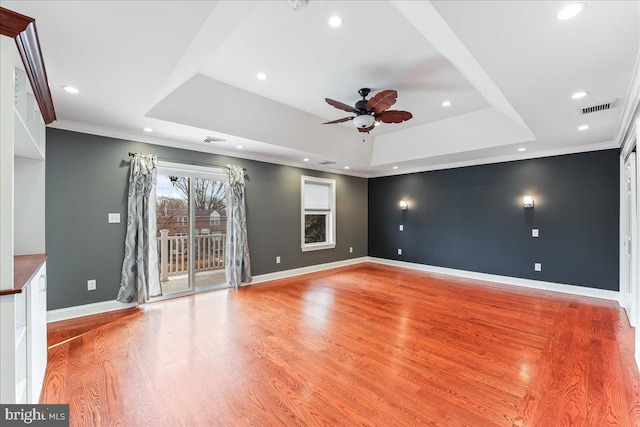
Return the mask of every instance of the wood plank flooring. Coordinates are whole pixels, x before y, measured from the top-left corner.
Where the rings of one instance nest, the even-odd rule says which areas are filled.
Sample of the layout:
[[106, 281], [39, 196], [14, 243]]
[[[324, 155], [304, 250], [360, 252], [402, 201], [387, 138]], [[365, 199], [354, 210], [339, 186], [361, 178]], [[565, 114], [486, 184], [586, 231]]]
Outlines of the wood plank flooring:
[[613, 302], [460, 279], [371, 264], [360, 265], [247, 287], [237, 291], [225, 290], [154, 303], [126, 313], [80, 327], [77, 320], [52, 325], [50, 333], [67, 339], [51, 348], [41, 403], [69, 403], [71, 426], [418, 426], [523, 426], [542, 427], [571, 426], [640, 426], [640, 377], [633, 359], [633, 333], [623, 311]]

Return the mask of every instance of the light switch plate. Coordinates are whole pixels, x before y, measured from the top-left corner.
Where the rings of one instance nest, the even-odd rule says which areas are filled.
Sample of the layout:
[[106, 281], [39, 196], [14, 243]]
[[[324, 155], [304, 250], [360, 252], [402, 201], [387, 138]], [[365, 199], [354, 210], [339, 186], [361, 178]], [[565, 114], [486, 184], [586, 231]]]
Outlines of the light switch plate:
[[276, 262], [278, 265], [281, 261], [281, 260], [280, 256], [277, 256], [276, 258]]
[[532, 229], [532, 237], [539, 237], [539, 229]]
[[397, 253], [399, 254], [397, 255], [402, 255], [402, 249], [398, 249]]
[[399, 231], [403, 231], [403, 225], [399, 225]]
[[108, 216], [108, 223], [120, 223], [120, 213], [109, 213]]

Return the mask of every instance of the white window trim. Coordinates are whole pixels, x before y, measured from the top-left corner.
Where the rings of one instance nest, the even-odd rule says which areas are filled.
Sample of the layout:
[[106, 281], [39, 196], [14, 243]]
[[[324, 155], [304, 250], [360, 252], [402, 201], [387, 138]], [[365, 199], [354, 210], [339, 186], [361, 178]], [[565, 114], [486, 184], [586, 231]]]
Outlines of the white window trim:
[[[301, 176], [301, 248], [302, 252], [329, 249], [335, 248], [336, 244], [336, 180], [306, 176]], [[306, 183], [328, 184], [330, 187], [330, 207], [329, 211], [319, 211], [313, 210], [305, 211], [304, 200], [304, 191]], [[305, 243], [305, 214], [326, 214], [328, 219], [327, 224], [327, 235], [328, 241], [319, 243]]]

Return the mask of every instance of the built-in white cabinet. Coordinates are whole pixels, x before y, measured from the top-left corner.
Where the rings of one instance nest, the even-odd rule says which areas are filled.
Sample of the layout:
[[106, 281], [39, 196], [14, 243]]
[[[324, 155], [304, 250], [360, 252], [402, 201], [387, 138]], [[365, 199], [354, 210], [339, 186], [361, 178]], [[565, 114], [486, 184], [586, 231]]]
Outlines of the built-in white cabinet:
[[26, 372], [27, 376], [27, 385], [26, 389], [28, 402], [38, 403], [44, 380], [47, 364], [48, 357], [47, 338], [47, 303], [46, 299], [47, 283], [46, 264], [45, 262], [33, 276], [26, 288], [25, 301], [26, 299], [27, 352], [26, 356], [27, 368]]
[[[0, 44], [0, 403], [38, 403], [41, 392], [47, 364], [47, 326], [46, 321], [47, 287], [45, 240], [45, 123], [51, 122], [55, 117], [33, 20], [0, 7]], [[44, 105], [47, 119], [43, 117], [40, 107]], [[22, 56], [18, 53], [17, 45], [21, 46]]]
[[19, 281], [26, 280], [24, 284], [12, 290], [4, 290], [0, 296], [0, 332], [1, 350], [0, 367], [2, 371], [2, 381], [0, 381], [0, 403], [38, 403], [45, 375], [47, 362], [46, 292], [47, 288], [45, 255], [16, 256], [16, 276]]
[[2, 367], [2, 379], [0, 383], [0, 403], [27, 403], [27, 353], [26, 302], [25, 293], [16, 293], [18, 294], [0, 296], [0, 325], [2, 329], [0, 337], [2, 356], [0, 360]]

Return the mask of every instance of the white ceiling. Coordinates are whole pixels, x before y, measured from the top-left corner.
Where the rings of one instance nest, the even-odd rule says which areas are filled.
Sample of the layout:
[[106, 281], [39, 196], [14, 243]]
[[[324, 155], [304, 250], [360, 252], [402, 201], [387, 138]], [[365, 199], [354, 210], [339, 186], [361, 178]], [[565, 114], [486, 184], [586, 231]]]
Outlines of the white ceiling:
[[[588, 2], [584, 13], [564, 22], [555, 18], [566, 1], [309, 1], [305, 9], [293, 12], [286, 0], [274, 1], [1, 1], [2, 6], [35, 18], [57, 114], [55, 127], [204, 151], [365, 176], [389, 175], [414, 171], [616, 147], [615, 138], [630, 91], [640, 45], [640, 1]], [[351, 115], [324, 103], [327, 97], [352, 105], [359, 100], [358, 88], [397, 89], [399, 101], [391, 108], [412, 111], [414, 119], [401, 124], [383, 124], [368, 134], [357, 133], [352, 123], [320, 125], [327, 121]], [[611, 110], [581, 116], [577, 108], [612, 100], [618, 100]], [[335, 14], [345, 21], [340, 28], [330, 28], [326, 22]], [[579, 90], [589, 90], [588, 97], [574, 101], [570, 95]], [[61, 90], [63, 85], [76, 86], [81, 92], [74, 96]], [[208, 135], [227, 140], [210, 144], [201, 141]], [[259, 71], [269, 75], [265, 82], [255, 79]], [[317, 165], [326, 159], [337, 163], [329, 167]], [[591, 126], [586, 132], [576, 130], [582, 123]], [[441, 104], [445, 99], [454, 103], [446, 109]], [[152, 134], [141, 131], [146, 126], [153, 128]]]

